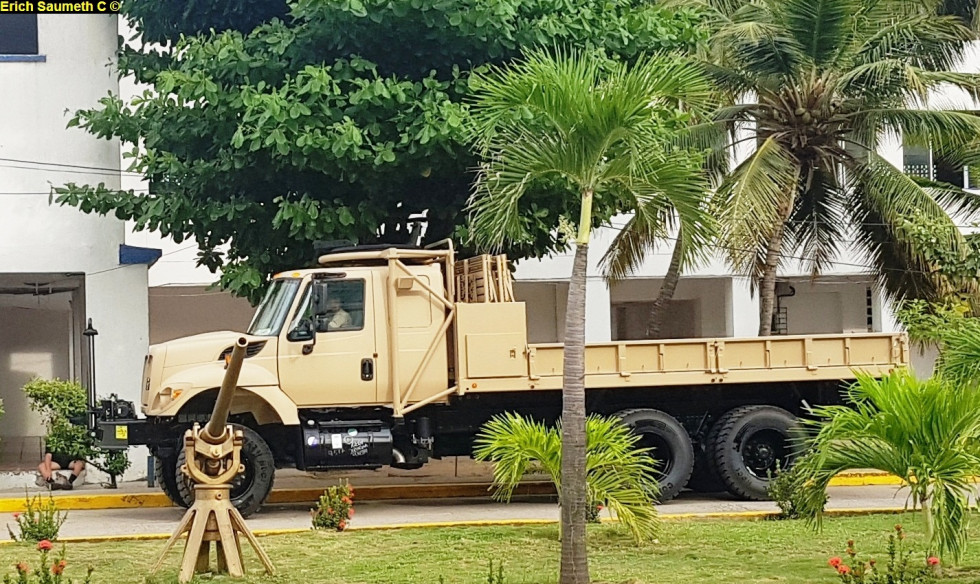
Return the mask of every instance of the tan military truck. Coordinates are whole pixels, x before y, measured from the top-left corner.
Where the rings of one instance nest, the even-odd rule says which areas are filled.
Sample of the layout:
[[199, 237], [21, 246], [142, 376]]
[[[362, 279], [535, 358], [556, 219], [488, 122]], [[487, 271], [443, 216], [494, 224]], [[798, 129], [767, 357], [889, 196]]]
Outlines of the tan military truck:
[[[272, 488], [275, 467], [315, 470], [392, 467], [419, 468], [431, 458], [470, 454], [474, 435], [491, 416], [510, 410], [552, 422], [560, 415], [563, 345], [527, 343], [525, 304], [514, 300], [505, 257], [484, 255], [457, 262], [447, 242], [433, 249], [354, 248], [321, 255], [318, 268], [297, 270], [276, 275], [245, 336], [249, 342], [231, 418], [245, 430], [244, 469], [232, 494], [244, 514], [256, 511]], [[726, 490], [742, 498], [764, 498], [769, 472], [789, 462], [788, 434], [795, 419], [808, 405], [838, 402], [840, 386], [860, 370], [881, 374], [908, 363], [907, 342], [902, 334], [844, 334], [737, 339], [696, 339], [591, 343], [585, 351], [588, 411], [619, 416], [655, 451], [665, 500], [685, 487]], [[226, 331], [188, 337], [150, 347], [143, 370], [141, 405], [146, 420], [103, 422], [105, 436], [122, 443], [149, 445], [156, 458], [156, 472], [165, 493], [178, 504], [187, 505], [192, 494], [177, 470], [183, 461], [177, 444], [187, 426], [207, 418], [223, 375], [225, 360], [241, 333]]]

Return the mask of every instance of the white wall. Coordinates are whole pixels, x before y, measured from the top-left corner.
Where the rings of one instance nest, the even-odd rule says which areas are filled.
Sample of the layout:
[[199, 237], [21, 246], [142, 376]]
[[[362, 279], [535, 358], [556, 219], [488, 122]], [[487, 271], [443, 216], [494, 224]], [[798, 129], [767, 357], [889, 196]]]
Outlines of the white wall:
[[[65, 127], [75, 110], [95, 107], [100, 98], [119, 91], [114, 66], [118, 28], [116, 16], [96, 15], [38, 15], [38, 46], [46, 62], [0, 62], [0, 157], [26, 162], [0, 161], [0, 243], [0, 273], [42, 272], [85, 275], [84, 308], [100, 333], [96, 346], [96, 383], [100, 393], [114, 392], [129, 399], [138, 398], [138, 382], [148, 338], [146, 286], [146, 266], [119, 266], [119, 245], [125, 241], [125, 224], [116, 218], [84, 214], [73, 208], [49, 204], [49, 188], [72, 182], [118, 188], [120, 152], [116, 141], [98, 139], [82, 129]], [[45, 322], [45, 311], [30, 309], [24, 318]], [[36, 374], [49, 375], [47, 369], [38, 364]], [[0, 348], [0, 360], [10, 356]], [[67, 375], [63, 367], [56, 373]]]
[[[698, 327], [701, 337], [729, 336], [731, 331], [730, 319], [727, 309], [731, 292], [730, 278], [683, 278], [679, 281], [673, 300], [698, 300], [700, 317]], [[613, 283], [610, 296], [613, 304], [632, 302], [651, 302], [657, 298], [661, 285], [662, 279], [642, 279], [638, 278]]]

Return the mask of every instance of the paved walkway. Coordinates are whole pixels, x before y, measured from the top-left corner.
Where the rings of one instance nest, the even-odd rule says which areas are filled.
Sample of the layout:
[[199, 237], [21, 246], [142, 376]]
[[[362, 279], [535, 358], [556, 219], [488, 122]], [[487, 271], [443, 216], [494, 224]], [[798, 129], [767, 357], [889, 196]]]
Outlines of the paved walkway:
[[[383, 501], [358, 502], [352, 528], [374, 528], [425, 523], [434, 524], [481, 522], [491, 521], [495, 522], [558, 521], [558, 509], [552, 496], [525, 497], [508, 505], [483, 498]], [[182, 509], [167, 507], [162, 508], [82, 510], [70, 511], [61, 533], [66, 538], [94, 538], [128, 536], [165, 537], [174, 529], [182, 515]], [[743, 502], [719, 495], [709, 496], [686, 493], [680, 497], [659, 507], [661, 516], [668, 520], [699, 516], [729, 515], [754, 517], [777, 511], [772, 502]], [[893, 486], [866, 486], [862, 487], [831, 487], [828, 509], [837, 512], [873, 509], [885, 511], [904, 508], [906, 493]], [[304, 530], [310, 528], [309, 505], [269, 505], [247, 521], [257, 533], [285, 530]], [[0, 529], [0, 542], [7, 539], [6, 530]]]

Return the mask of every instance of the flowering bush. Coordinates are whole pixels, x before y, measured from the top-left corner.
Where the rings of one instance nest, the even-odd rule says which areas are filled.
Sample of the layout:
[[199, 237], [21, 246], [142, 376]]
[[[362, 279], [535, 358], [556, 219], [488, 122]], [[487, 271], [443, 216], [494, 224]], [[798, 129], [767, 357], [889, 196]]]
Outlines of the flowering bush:
[[354, 515], [353, 501], [354, 495], [354, 489], [346, 482], [336, 486], [329, 487], [320, 498], [316, 508], [311, 510], [313, 529], [334, 529], [338, 531], [344, 531]]
[[854, 540], [847, 541], [846, 557], [832, 556], [828, 561], [829, 566], [835, 570], [843, 584], [921, 584], [934, 581], [939, 574], [941, 560], [934, 556], [927, 556], [924, 563], [911, 562], [913, 551], [906, 548], [904, 531], [901, 525], [895, 525], [895, 534], [889, 535], [888, 552], [888, 561], [882, 569], [874, 559], [858, 560]]
[[28, 494], [26, 498], [25, 511], [21, 513], [14, 513], [13, 516], [17, 524], [19, 535], [15, 534], [8, 523], [7, 529], [11, 539], [35, 542], [39, 542], [43, 540], [56, 540], [61, 526], [67, 518], [67, 513], [59, 511], [52, 496], [48, 494], [46, 501], [42, 501], [41, 495], [32, 497]]
[[[73, 584], [73, 580], [66, 578], [65, 573], [68, 564], [66, 560], [66, 550], [64, 546], [54, 559], [49, 557], [53, 545], [51, 541], [45, 539], [38, 542], [37, 547], [39, 554], [39, 566], [32, 570], [29, 564], [25, 562], [20, 562], [14, 565], [15, 575], [6, 574], [3, 578], [3, 584]], [[94, 568], [90, 566], [81, 584], [91, 584]]]

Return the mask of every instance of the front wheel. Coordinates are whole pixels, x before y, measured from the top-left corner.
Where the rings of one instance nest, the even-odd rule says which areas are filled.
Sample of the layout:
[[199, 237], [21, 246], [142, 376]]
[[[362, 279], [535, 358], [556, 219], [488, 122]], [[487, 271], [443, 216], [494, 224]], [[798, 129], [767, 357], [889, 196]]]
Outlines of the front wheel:
[[[264, 439], [254, 430], [246, 426], [232, 424], [234, 430], [243, 430], [244, 440], [241, 453], [241, 463], [245, 466], [244, 471], [236, 476], [232, 481], [231, 494], [232, 503], [245, 518], [258, 511], [268, 496], [273, 486], [275, 471], [274, 456]], [[186, 461], [184, 449], [181, 448], [176, 458], [177, 479], [176, 483], [178, 497], [189, 505], [194, 502], [193, 482], [178, 470]]]

